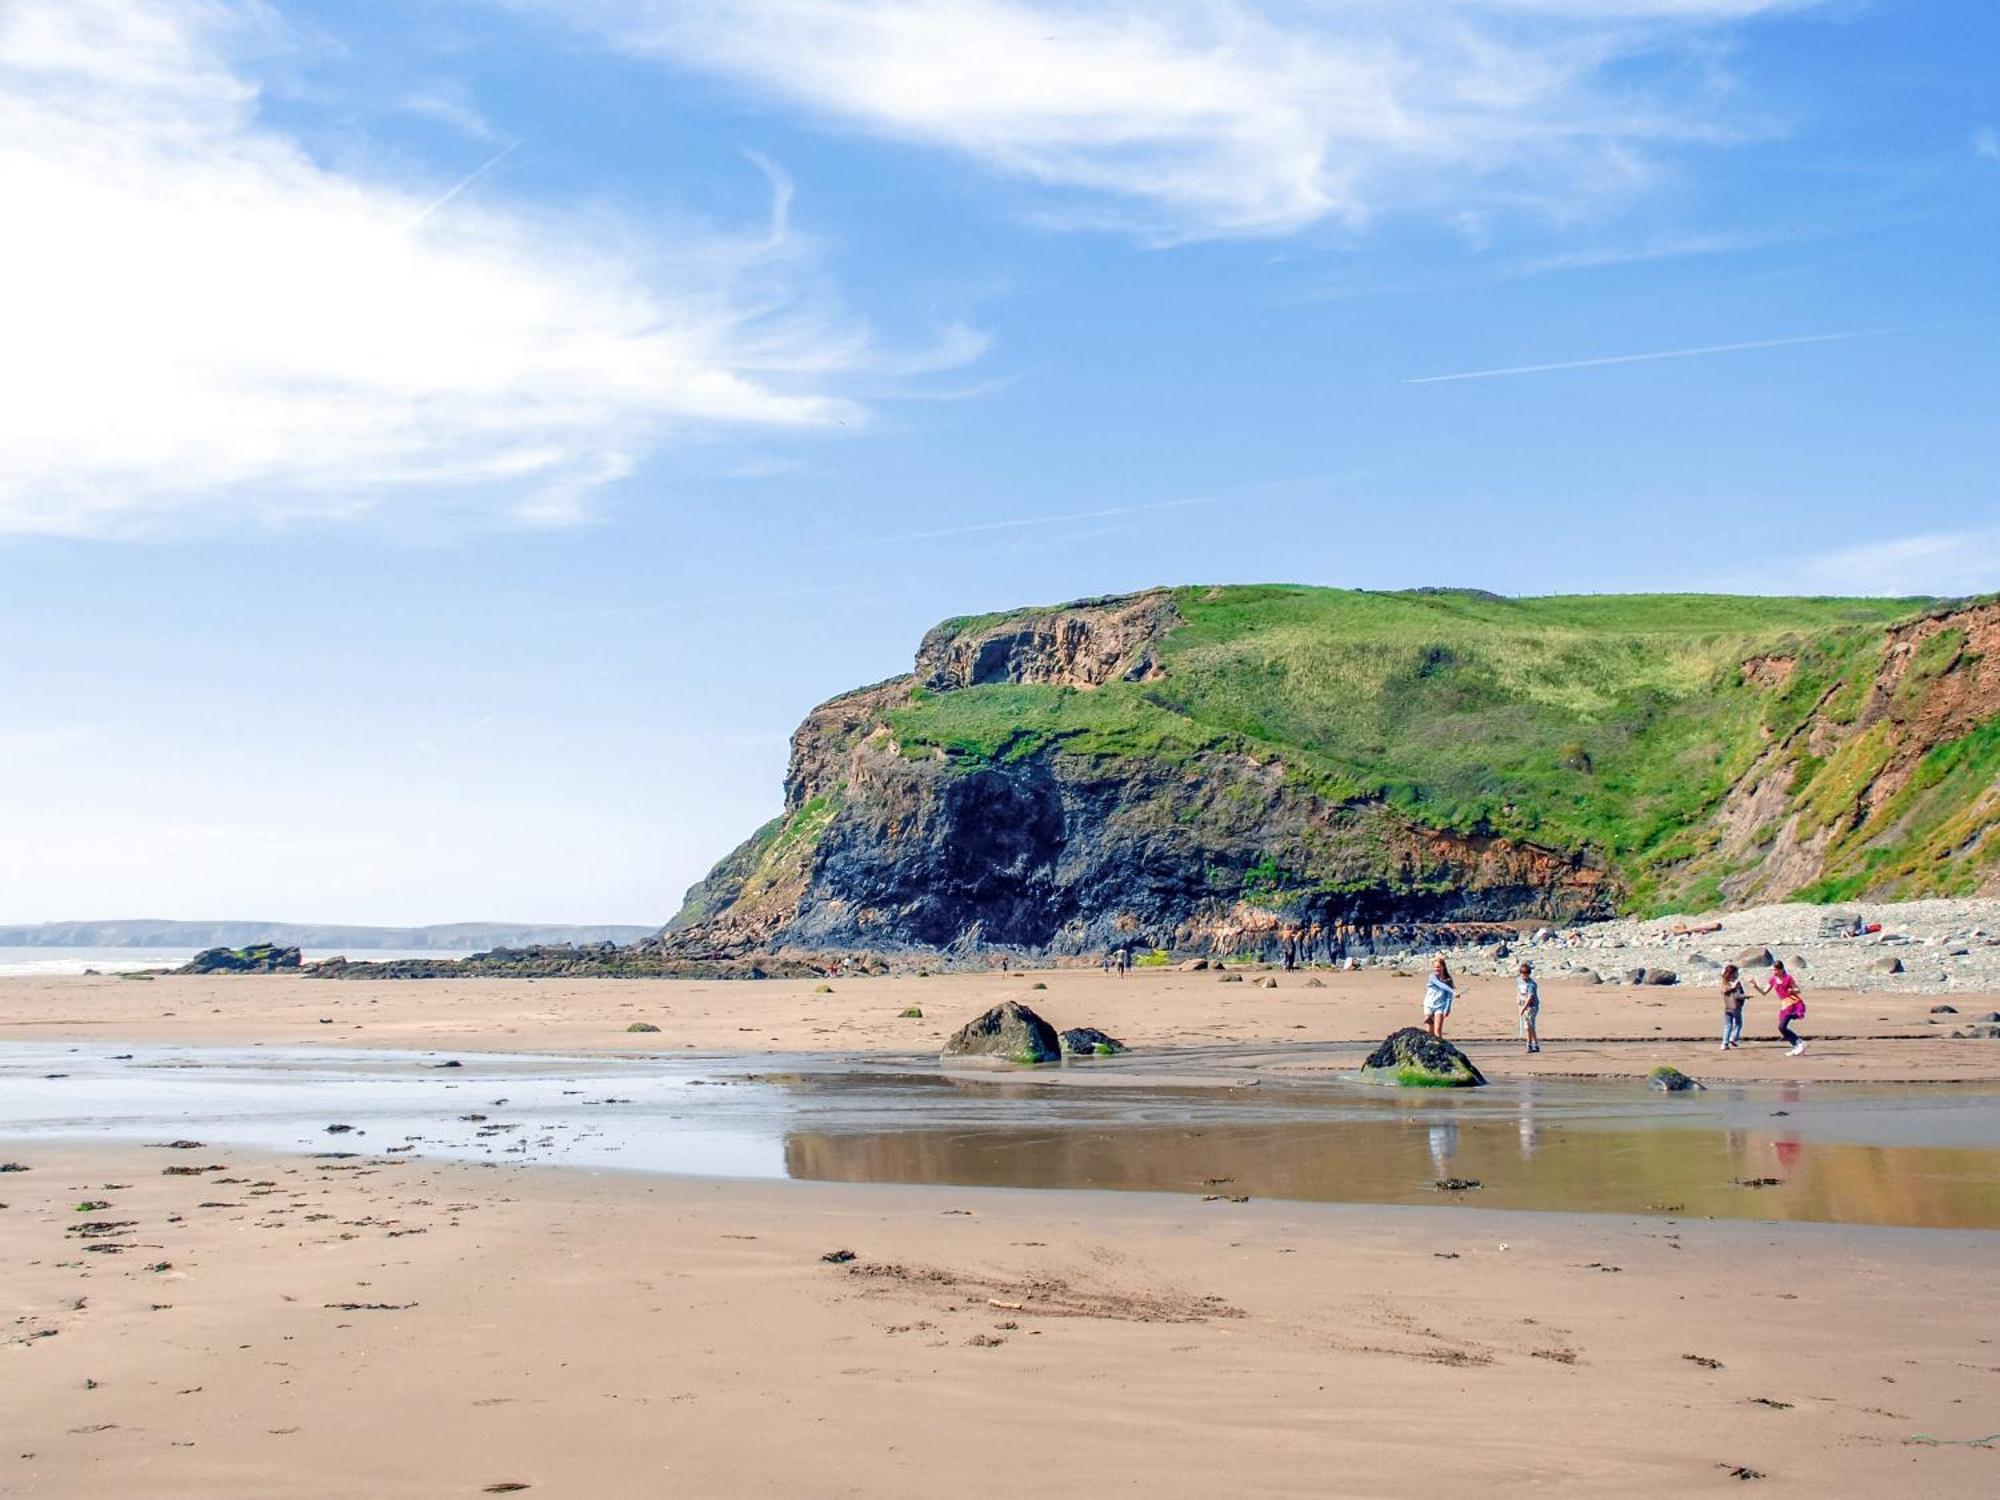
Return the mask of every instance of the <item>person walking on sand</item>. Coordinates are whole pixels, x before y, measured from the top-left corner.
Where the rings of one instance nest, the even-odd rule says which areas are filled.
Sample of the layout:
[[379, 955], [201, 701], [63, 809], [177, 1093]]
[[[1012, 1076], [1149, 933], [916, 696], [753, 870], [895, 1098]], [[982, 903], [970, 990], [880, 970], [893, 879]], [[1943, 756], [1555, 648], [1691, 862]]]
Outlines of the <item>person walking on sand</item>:
[[1519, 964], [1516, 989], [1519, 1008], [1519, 1025], [1526, 1037], [1526, 1052], [1530, 1054], [1540, 1053], [1538, 1026], [1540, 1006], [1539, 986], [1533, 975], [1532, 963], [1524, 960]]
[[1720, 983], [1723, 1006], [1723, 1032], [1720, 1050], [1734, 1049], [1739, 1045], [1743, 1021], [1743, 1010], [1748, 997], [1737, 966], [1730, 963], [1721, 972]]
[[1426, 987], [1424, 999], [1425, 1030], [1432, 1036], [1440, 1040], [1444, 1038], [1445, 1024], [1455, 998], [1455, 986], [1445, 958], [1441, 955], [1435, 959]]
[[1773, 960], [1770, 986], [1757, 983], [1761, 993], [1777, 997], [1782, 1004], [1778, 1019], [1781, 1036], [1791, 1044], [1789, 1055], [1797, 1056], [1806, 1050], [1807, 1042], [1792, 1029], [1792, 1023], [1803, 1019], [1807, 1012], [1806, 1004], [1795, 977], [1790, 974], [1782, 960]]

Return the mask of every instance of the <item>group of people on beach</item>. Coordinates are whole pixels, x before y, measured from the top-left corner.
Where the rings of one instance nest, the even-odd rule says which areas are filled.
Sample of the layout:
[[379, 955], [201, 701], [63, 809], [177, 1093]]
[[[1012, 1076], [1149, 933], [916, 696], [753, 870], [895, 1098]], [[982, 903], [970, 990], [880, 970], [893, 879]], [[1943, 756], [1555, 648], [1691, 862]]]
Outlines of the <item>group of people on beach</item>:
[[[1797, 981], [1782, 960], [1773, 959], [1769, 986], [1755, 980], [1749, 981], [1760, 993], [1779, 999], [1778, 1029], [1792, 1056], [1805, 1052], [1807, 1043], [1792, 1027], [1807, 1014], [1806, 1002]], [[1443, 1039], [1458, 987], [1442, 954], [1435, 959], [1423, 994], [1424, 1028], [1432, 1037]], [[1524, 960], [1518, 966], [1515, 985], [1518, 1015], [1517, 1030], [1524, 1038], [1527, 1053], [1540, 1052], [1539, 1027], [1541, 997], [1532, 962]], [[1748, 992], [1739, 966], [1729, 963], [1721, 971], [1720, 988], [1723, 1007], [1722, 1051], [1739, 1047]]]

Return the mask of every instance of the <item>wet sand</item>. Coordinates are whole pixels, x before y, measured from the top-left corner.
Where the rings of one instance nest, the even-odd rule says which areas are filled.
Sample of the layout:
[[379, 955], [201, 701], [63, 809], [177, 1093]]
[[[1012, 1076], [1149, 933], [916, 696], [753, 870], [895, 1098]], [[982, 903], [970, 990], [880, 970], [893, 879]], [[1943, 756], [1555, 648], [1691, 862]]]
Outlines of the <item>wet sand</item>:
[[1154, 1196], [707, 1182], [359, 1158], [328, 1161], [188, 1150], [39, 1147], [26, 1173], [0, 1175], [1, 1357], [0, 1492], [68, 1496], [441, 1496], [511, 1483], [548, 1495], [763, 1494], [1415, 1494], [1736, 1490], [1746, 1466], [1769, 1494], [1992, 1494], [2000, 1451], [1916, 1441], [1979, 1437], [2000, 1427], [2000, 1335], [1985, 1314], [2000, 1235], [1195, 1201]]
[[[347, 982], [272, 976], [0, 979], [0, 1041], [155, 1041], [567, 1052], [744, 1051], [935, 1052], [952, 1030], [1001, 999], [1026, 1001], [1058, 1027], [1096, 1025], [1141, 1049], [1336, 1040], [1371, 1041], [1419, 1019], [1422, 982], [1382, 972], [1295, 974], [1244, 971], [1245, 983], [1219, 983], [1216, 974], [1142, 970], [1123, 978], [1092, 971], [832, 980], [823, 994], [813, 981], [506, 980]], [[2000, 1041], [1948, 1035], [2000, 1007], [2000, 995], [1902, 995], [1809, 989], [1808, 1053], [1792, 1058], [1776, 1040], [1774, 1002], [1753, 996], [1742, 1050], [1718, 1052], [1720, 1001], [1705, 987], [1623, 988], [1550, 981], [1544, 985], [1543, 1053], [1526, 1057], [1516, 1037], [1512, 983], [1499, 976], [1468, 976], [1449, 1030], [1491, 1074], [1639, 1075], [1664, 1062], [1706, 1079], [2000, 1081]], [[1930, 1008], [1946, 1002], [1960, 1013], [1933, 1018]], [[657, 1025], [657, 1033], [627, 1033], [634, 1021]]]

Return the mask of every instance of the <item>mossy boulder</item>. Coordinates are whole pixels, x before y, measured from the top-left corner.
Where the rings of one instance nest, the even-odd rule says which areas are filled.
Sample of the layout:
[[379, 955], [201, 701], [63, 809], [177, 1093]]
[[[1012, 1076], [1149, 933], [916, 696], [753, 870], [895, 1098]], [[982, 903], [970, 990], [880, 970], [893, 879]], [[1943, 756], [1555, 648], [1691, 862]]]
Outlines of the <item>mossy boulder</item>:
[[976, 1056], [997, 1057], [1025, 1065], [1059, 1061], [1062, 1047], [1054, 1029], [1030, 1007], [1008, 1000], [965, 1025], [948, 1040], [941, 1052], [944, 1057]]
[[659, 1033], [661, 1028], [655, 1024], [643, 1021], [636, 1021], [629, 1024], [625, 1029], [627, 1033], [638, 1034]]
[[1652, 1069], [1648, 1076], [1649, 1087], [1662, 1092], [1678, 1092], [1703, 1091], [1706, 1087], [1698, 1081], [1669, 1065], [1661, 1065]]
[[1096, 1028], [1082, 1027], [1062, 1031], [1059, 1039], [1063, 1053], [1068, 1056], [1113, 1056], [1128, 1050], [1123, 1043]]
[[1405, 1087], [1479, 1087], [1487, 1082], [1482, 1073], [1458, 1047], [1417, 1027], [1405, 1027], [1391, 1034], [1364, 1062], [1359, 1075], [1366, 1081]]

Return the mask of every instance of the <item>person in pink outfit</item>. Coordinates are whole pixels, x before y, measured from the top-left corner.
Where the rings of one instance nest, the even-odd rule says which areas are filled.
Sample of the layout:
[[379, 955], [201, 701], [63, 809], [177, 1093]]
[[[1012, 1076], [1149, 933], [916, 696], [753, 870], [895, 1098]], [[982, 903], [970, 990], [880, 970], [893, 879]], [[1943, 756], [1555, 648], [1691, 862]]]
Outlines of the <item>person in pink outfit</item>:
[[1782, 1002], [1778, 1020], [1781, 1036], [1791, 1044], [1789, 1055], [1800, 1055], [1808, 1044], [1793, 1029], [1793, 1023], [1804, 1018], [1807, 1008], [1796, 978], [1788, 971], [1782, 960], [1774, 960], [1769, 986], [1758, 982], [1757, 986], [1762, 993], [1774, 996]]

